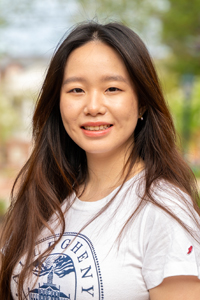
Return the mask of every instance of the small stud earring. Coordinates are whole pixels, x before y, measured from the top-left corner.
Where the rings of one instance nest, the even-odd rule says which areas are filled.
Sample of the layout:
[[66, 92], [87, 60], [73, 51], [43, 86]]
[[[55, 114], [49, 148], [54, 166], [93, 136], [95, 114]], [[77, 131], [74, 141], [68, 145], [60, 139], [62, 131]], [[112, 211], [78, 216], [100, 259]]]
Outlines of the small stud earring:
[[140, 114], [140, 120], [143, 121], [143, 117], [141, 113]]

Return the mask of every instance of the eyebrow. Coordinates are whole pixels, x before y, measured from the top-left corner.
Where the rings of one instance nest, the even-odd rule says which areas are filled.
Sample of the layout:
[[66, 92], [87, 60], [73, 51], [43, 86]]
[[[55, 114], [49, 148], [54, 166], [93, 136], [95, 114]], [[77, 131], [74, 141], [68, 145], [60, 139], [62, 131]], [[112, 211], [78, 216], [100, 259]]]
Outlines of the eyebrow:
[[[118, 81], [127, 83], [127, 81], [123, 76], [119, 75], [106, 75], [108, 76], [103, 76], [101, 79], [102, 82], [113, 81]], [[86, 82], [87, 80], [82, 77], [72, 76], [74, 77], [70, 77], [65, 80], [64, 79], [63, 85], [74, 82]]]
[[113, 75], [109, 76], [104, 76], [102, 79], [102, 81], [105, 81], [103, 82], [108, 81], [119, 81], [127, 83], [127, 81], [123, 76], [119, 75]]
[[70, 77], [65, 80], [64, 79], [63, 85], [73, 82], [85, 82], [86, 81], [83, 77], [79, 77], [73, 76], [74, 77]]

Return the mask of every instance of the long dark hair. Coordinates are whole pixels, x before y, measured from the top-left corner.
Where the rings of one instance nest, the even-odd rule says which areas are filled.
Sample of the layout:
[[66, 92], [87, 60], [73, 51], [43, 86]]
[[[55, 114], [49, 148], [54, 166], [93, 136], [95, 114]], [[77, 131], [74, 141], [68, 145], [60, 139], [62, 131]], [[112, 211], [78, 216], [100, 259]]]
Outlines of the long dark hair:
[[[161, 206], [155, 200], [151, 191], [152, 184], [159, 179], [163, 179], [177, 187], [191, 197], [195, 209], [200, 216], [197, 204], [198, 196], [195, 179], [192, 173], [179, 154], [176, 145], [176, 137], [172, 118], [164, 99], [154, 67], [146, 47], [137, 34], [125, 26], [117, 23], [111, 23], [104, 25], [93, 22], [77, 25], [58, 47], [52, 59], [38, 99], [33, 119], [33, 137], [34, 145], [32, 153], [29, 159], [18, 175], [13, 188], [11, 198], [11, 204], [6, 217], [1, 241], [2, 253], [1, 258], [0, 291], [1, 299], [12, 299], [10, 288], [11, 275], [15, 266], [21, 257], [26, 253], [26, 261], [19, 278], [18, 294], [20, 300], [22, 299], [22, 287], [33, 259], [33, 253], [36, 240], [42, 228], [47, 227], [53, 232], [48, 223], [49, 219], [56, 211], [59, 217], [63, 234], [65, 229], [64, 215], [61, 209], [61, 203], [71, 194], [73, 190], [78, 191], [79, 186], [87, 181], [87, 161], [85, 153], [67, 134], [62, 123], [59, 106], [60, 94], [65, 65], [69, 55], [73, 50], [93, 40], [98, 40], [108, 45], [119, 53], [128, 71], [138, 95], [139, 106], [146, 109], [143, 122], [139, 120], [134, 133], [134, 146], [128, 161], [128, 166], [126, 174], [126, 179], [137, 158], [143, 159], [145, 166], [145, 189], [142, 201], [150, 201], [156, 205]], [[161, 208], [173, 215], [165, 206]], [[184, 226], [177, 216], [172, 216]], [[51, 251], [54, 245], [47, 250]]]

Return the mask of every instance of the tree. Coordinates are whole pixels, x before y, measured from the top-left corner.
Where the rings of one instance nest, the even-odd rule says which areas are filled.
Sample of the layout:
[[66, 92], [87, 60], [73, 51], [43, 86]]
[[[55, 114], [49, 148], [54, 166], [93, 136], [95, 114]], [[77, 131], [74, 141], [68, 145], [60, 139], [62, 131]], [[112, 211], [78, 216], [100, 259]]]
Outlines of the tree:
[[200, 0], [195, 0], [191, 1], [185, 0], [168, 0], [169, 6], [168, 10], [167, 10], [160, 15], [163, 24], [162, 35], [162, 42], [170, 48], [172, 53], [171, 58], [168, 62], [168, 67], [175, 71], [181, 87], [183, 97], [179, 109], [182, 113], [181, 124], [183, 143], [183, 152], [187, 155], [188, 150], [191, 139], [190, 138], [192, 134], [199, 131], [199, 125], [198, 118], [196, 118], [197, 114], [200, 114], [200, 107], [194, 96], [196, 89], [194, 87], [199, 81], [198, 75], [200, 75]]
[[170, 47], [174, 56], [171, 66], [174, 70], [180, 74], [190, 73], [191, 74], [200, 74], [200, 0], [187, 1], [189, 0], [168, 0], [169, 4], [169, 9], [164, 12], [160, 15], [162, 22], [163, 26], [162, 35], [162, 39], [163, 43]]

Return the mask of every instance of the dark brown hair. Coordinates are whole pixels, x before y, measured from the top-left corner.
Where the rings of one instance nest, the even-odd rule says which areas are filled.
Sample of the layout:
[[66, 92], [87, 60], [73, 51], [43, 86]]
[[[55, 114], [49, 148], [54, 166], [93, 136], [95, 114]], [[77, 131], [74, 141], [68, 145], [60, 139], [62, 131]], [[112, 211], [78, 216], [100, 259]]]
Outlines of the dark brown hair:
[[[87, 162], [85, 152], [69, 137], [64, 128], [61, 118], [59, 106], [59, 100], [65, 65], [69, 55], [73, 50], [93, 40], [98, 40], [110, 46], [119, 53], [129, 73], [138, 95], [139, 106], [146, 108], [143, 121], [139, 120], [134, 133], [134, 146], [128, 161], [126, 179], [138, 157], [143, 158], [145, 165], [145, 192], [141, 201], [150, 201], [168, 212], [167, 207], [163, 207], [155, 201], [150, 187], [159, 179], [164, 179], [188, 194], [192, 199], [195, 210], [200, 215], [197, 204], [198, 196], [194, 176], [177, 151], [175, 130], [172, 119], [164, 99], [154, 67], [146, 47], [137, 34], [125, 26], [117, 23], [111, 23], [104, 25], [93, 22], [89, 22], [75, 27], [59, 46], [52, 59], [39, 96], [33, 119], [33, 134], [34, 146], [31, 156], [17, 177], [12, 191], [11, 204], [7, 214], [1, 239], [1, 247], [3, 247], [1, 258], [0, 287], [0, 298], [8, 300], [12, 299], [10, 288], [11, 275], [15, 266], [25, 252], [27, 259], [19, 278], [19, 300], [23, 298], [22, 291], [23, 283], [28, 273], [29, 267], [32, 262], [34, 248], [39, 232], [45, 227], [49, 228], [48, 220], [57, 210], [64, 234], [65, 226], [64, 216], [61, 207], [63, 201], [87, 179]], [[172, 216], [184, 226], [177, 216]]]

